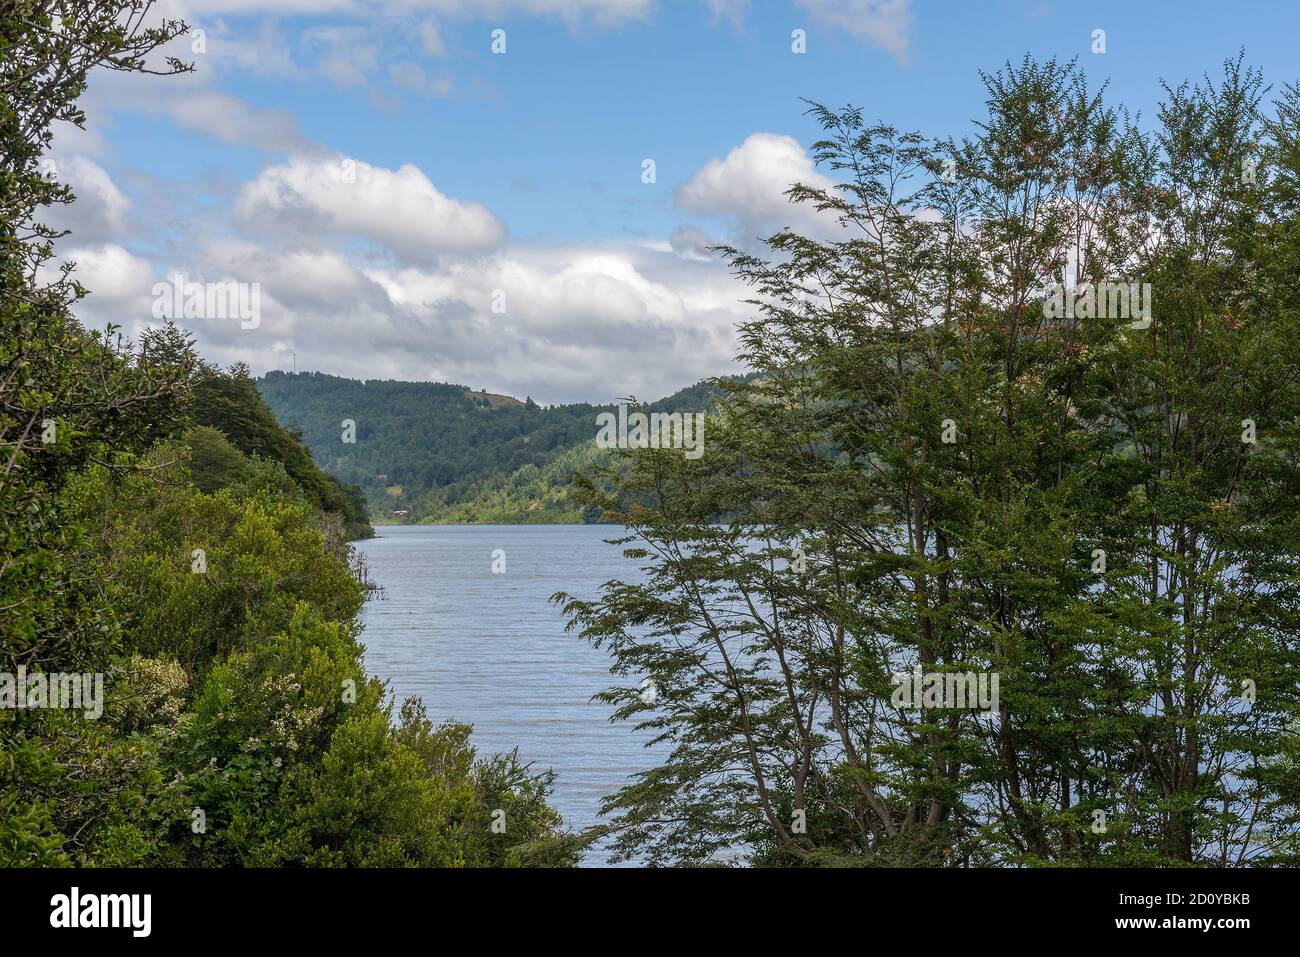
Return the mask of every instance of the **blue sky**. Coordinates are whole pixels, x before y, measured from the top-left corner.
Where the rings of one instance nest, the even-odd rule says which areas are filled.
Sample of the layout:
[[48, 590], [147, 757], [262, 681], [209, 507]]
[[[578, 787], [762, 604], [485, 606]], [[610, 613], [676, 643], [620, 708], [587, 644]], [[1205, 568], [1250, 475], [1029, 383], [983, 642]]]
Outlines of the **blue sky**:
[[[1240, 47], [1275, 87], [1300, 79], [1294, 48], [1300, 4], [1240, 2], [1065, 3], [1037, 0], [984, 3], [930, 0], [479, 0], [263, 0], [168, 0], [157, 9], [204, 30], [203, 50], [176, 49], [199, 68], [187, 78], [104, 77], [91, 84], [88, 133], [60, 135], [54, 158], [83, 201], [64, 221], [74, 231], [64, 247], [95, 294], [84, 307], [88, 322], [147, 323], [152, 281], [172, 274], [260, 283], [265, 321], [255, 330], [203, 319], [192, 322], [204, 353], [217, 362], [246, 361], [258, 372], [290, 365], [362, 377], [444, 379], [554, 401], [659, 395], [729, 367], [744, 292], [701, 249], [702, 241], [752, 237], [788, 221], [779, 196], [783, 176], [799, 175], [816, 132], [799, 98], [861, 106], [870, 117], [935, 136], [968, 134], [984, 98], [977, 74], [1023, 56], [1076, 58], [1094, 82], [1110, 81], [1108, 99], [1151, 117], [1160, 97], [1160, 82], [1214, 74]], [[807, 53], [791, 52], [791, 30], [806, 30]], [[1093, 30], [1105, 30], [1105, 54], [1091, 52]], [[643, 160], [656, 162], [656, 183], [642, 183]], [[506, 53], [490, 51], [495, 29], [505, 30]], [[510, 304], [503, 313], [490, 308], [497, 289]], [[347, 162], [355, 179], [337, 181]]]

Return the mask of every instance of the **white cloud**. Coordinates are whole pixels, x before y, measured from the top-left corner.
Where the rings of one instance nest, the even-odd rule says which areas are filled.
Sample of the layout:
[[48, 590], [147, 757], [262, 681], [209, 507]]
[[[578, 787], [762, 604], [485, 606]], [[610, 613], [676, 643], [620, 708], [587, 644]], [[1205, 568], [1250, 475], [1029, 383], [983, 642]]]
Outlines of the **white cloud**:
[[742, 23], [750, 5], [750, 0], [706, 0], [706, 4], [715, 20], [726, 18], [732, 22], [733, 26], [739, 27]]
[[[93, 299], [83, 300], [99, 318], [98, 327], [110, 321], [126, 326], [134, 321], [147, 319], [149, 315], [150, 292], [156, 279], [155, 272], [147, 260], [134, 255], [119, 245], [109, 243], [96, 246], [79, 246], [67, 250], [60, 258], [77, 264], [73, 277], [88, 289]], [[46, 280], [55, 275], [51, 270], [42, 274]]]
[[[707, 249], [711, 234], [686, 225], [660, 243], [591, 243], [559, 246], [509, 243], [503, 221], [479, 203], [447, 196], [415, 165], [386, 169], [355, 160], [349, 183], [342, 157], [304, 138], [291, 114], [259, 108], [210, 86], [225, 71], [208, 69], [201, 75], [120, 88], [112, 80], [101, 88], [110, 107], [154, 113], [228, 143], [285, 154], [241, 186], [221, 176], [196, 186], [203, 199], [165, 201], [185, 184], [157, 181], [155, 195], [142, 173], [124, 177], [135, 208], [97, 165], [78, 169], [83, 183], [77, 244], [64, 255], [78, 261], [77, 276], [92, 292], [77, 310], [92, 325], [119, 321], [136, 333], [151, 323], [153, 283], [174, 272], [198, 282], [234, 281], [260, 284], [261, 321], [255, 330], [232, 320], [187, 320], [206, 359], [224, 364], [244, 360], [257, 372], [288, 367], [295, 350], [299, 366], [352, 376], [445, 380], [550, 401], [608, 401], [628, 394], [652, 399], [733, 367], [736, 323], [750, 313], [740, 300], [749, 293]], [[650, 0], [490, 0], [478, 6], [398, 0], [382, 9], [359, 2], [332, 5], [343, 17], [310, 32], [300, 69], [333, 69], [337, 80], [376, 89], [385, 73], [395, 88], [439, 92], [428, 59], [446, 52], [435, 22], [528, 15], [607, 27], [647, 18], [661, 6]], [[732, 192], [713, 197], [682, 186], [683, 194], [708, 214], [743, 221], [757, 211], [793, 225], [780, 183], [762, 168], [774, 160], [801, 173], [812, 169], [797, 142], [760, 133], [758, 147], [748, 141], [719, 163]], [[210, 63], [285, 75], [298, 69], [269, 27], [247, 47], [219, 44], [224, 27], [208, 31]], [[393, 64], [375, 50], [375, 31], [346, 23], [370, 12], [388, 17], [411, 12], [409, 44]], [[149, 247], [132, 245], [128, 220], [183, 223], [161, 240], [151, 226]], [[298, 13], [331, 5], [304, 0], [257, 0], [257, 12]], [[184, 6], [214, 15], [255, 7], [240, 0], [200, 0]], [[713, 4], [721, 16], [740, 15], [745, 4]], [[506, 313], [491, 309], [497, 289], [506, 292]], [[762, 136], [791, 144], [773, 151]]]
[[891, 53], [900, 63], [906, 65], [908, 61], [909, 36], [912, 20], [909, 0], [796, 0], [798, 5], [809, 12], [823, 24], [879, 46]]
[[[137, 77], [119, 73], [101, 72], [94, 78], [87, 97], [87, 113], [105, 123], [104, 117], [122, 109], [167, 117], [180, 126], [206, 134], [231, 145], [291, 154], [319, 152], [322, 148], [303, 137], [295, 117], [285, 110], [255, 107], [240, 97], [204, 86], [210, 75], [187, 75], [167, 77]], [[93, 134], [103, 137], [96, 128]]]
[[675, 191], [676, 202], [689, 211], [701, 215], [722, 217], [742, 224], [746, 229], [774, 231], [784, 226], [821, 235], [831, 226], [830, 217], [817, 213], [808, 203], [792, 204], [784, 194], [795, 182], [826, 188], [833, 182], [816, 170], [811, 158], [795, 139], [787, 135], [762, 132], [752, 134], [724, 157], [711, 160]]
[[692, 226], [684, 225], [673, 232], [667, 246], [680, 257], [687, 260], [706, 262], [716, 258], [710, 247], [720, 244], [701, 230]]
[[655, 7], [655, 0], [474, 0], [470, 3], [465, 0], [185, 0], [171, 5], [180, 12], [190, 14], [258, 14], [296, 16], [343, 14], [369, 18], [425, 12], [450, 17], [485, 19], [516, 14], [559, 18], [570, 23], [590, 22], [603, 26], [619, 25], [627, 20], [646, 20]]
[[71, 234], [65, 241], [81, 246], [103, 242], [120, 236], [127, 231], [127, 217], [132, 204], [102, 168], [84, 157], [76, 155], [68, 156], [57, 155], [54, 160], [54, 172], [59, 182], [71, 187], [77, 201], [69, 205], [50, 207], [41, 218], [50, 227], [70, 230]]
[[[459, 259], [438, 270], [366, 270], [367, 276], [384, 289], [390, 304], [382, 324], [366, 331], [364, 341], [375, 346], [364, 359], [354, 359], [334, 341], [335, 356], [315, 358], [318, 368], [346, 367], [361, 375], [381, 375], [369, 370], [375, 362], [389, 374], [481, 385], [542, 401], [612, 400], [627, 395], [653, 399], [730, 368], [735, 352], [734, 326], [741, 314], [735, 280], [719, 265], [685, 264], [675, 256], [623, 244], [598, 246], [513, 248], [485, 259]], [[494, 293], [504, 292], [505, 313], [492, 312]], [[310, 341], [323, 343], [321, 327], [315, 326]]]
[[311, 15], [356, 12], [361, 5], [353, 0], [184, 0], [178, 5], [185, 14], [254, 14]]
[[470, 17], [480, 20], [503, 17], [513, 14], [558, 18], [570, 24], [591, 22], [601, 26], [614, 26], [629, 21], [646, 21], [655, 8], [655, 0], [475, 0], [471, 4], [461, 0], [419, 0], [418, 7], [448, 17]]
[[340, 89], [350, 89], [358, 87], [364, 87], [367, 83], [367, 79], [363, 71], [355, 64], [344, 59], [331, 57], [323, 60], [318, 64], [318, 69], [321, 75], [330, 80]]
[[[125, 110], [150, 116], [165, 116], [178, 125], [235, 146], [289, 154], [320, 152], [323, 148], [304, 137], [293, 114], [282, 108], [258, 108], [239, 96], [215, 87], [225, 73], [304, 77], [273, 28], [265, 24], [259, 32], [239, 30], [237, 40], [234, 32], [219, 21], [208, 25], [207, 54], [191, 54], [189, 37], [181, 37], [165, 52], [196, 64], [195, 72], [169, 76], [141, 76], [120, 71], [95, 71], [81, 103], [89, 118], [89, 135], [60, 135], [59, 147], [83, 153], [107, 154], [113, 137], [104, 134], [113, 127], [115, 114]], [[184, 15], [187, 11], [173, 3], [151, 13], [151, 17]], [[159, 137], [160, 149], [167, 150], [166, 133]]]
[[[205, 66], [208, 62], [221, 69], [230, 68], [232, 72], [270, 77], [303, 78], [304, 72], [294, 61], [292, 53], [272, 22], [262, 22], [255, 32], [248, 27], [233, 31], [223, 19], [211, 22], [194, 20], [190, 22], [191, 32], [177, 41], [176, 55], [187, 61], [201, 61]], [[197, 40], [196, 30], [203, 30], [206, 50], [200, 55], [192, 47]]]
[[423, 69], [417, 64], [407, 61], [400, 61], [391, 65], [389, 69], [389, 76], [393, 85], [411, 92], [421, 93], [425, 91], [427, 84], [427, 80]]
[[[653, 400], [708, 376], [731, 371], [735, 350], [734, 325], [746, 312], [738, 301], [744, 290], [720, 263], [683, 262], [672, 252], [621, 244], [511, 248], [485, 257], [458, 257], [431, 267], [375, 268], [337, 251], [276, 251], [254, 243], [222, 240], [192, 249], [190, 261], [157, 270], [118, 247], [77, 251], [80, 278], [94, 293], [77, 308], [84, 321], [96, 327], [109, 320], [122, 322], [134, 336], [151, 323], [151, 289], [157, 277], [178, 272], [197, 282], [233, 280], [259, 284], [261, 312], [258, 328], [244, 330], [236, 319], [181, 321], [197, 335], [204, 358], [221, 364], [246, 361], [256, 373], [288, 367], [296, 351], [298, 367], [357, 377], [447, 381], [548, 401], [609, 401], [628, 395]], [[492, 311], [497, 289], [505, 292], [505, 313]]]
[[242, 189], [236, 205], [236, 221], [264, 232], [285, 231], [302, 237], [323, 231], [339, 236], [358, 235], [383, 246], [409, 262], [427, 262], [446, 252], [482, 252], [499, 246], [506, 237], [506, 226], [482, 204], [447, 198], [416, 166], [407, 164], [394, 171], [341, 157], [297, 158], [285, 164], [268, 167]]
[[210, 135], [230, 144], [280, 152], [311, 152], [321, 149], [303, 137], [293, 116], [288, 112], [271, 108], [260, 109], [235, 96], [215, 91], [199, 91], [162, 101], [163, 110], [179, 124]]
[[304, 42], [311, 47], [322, 49], [324, 53], [317, 66], [319, 72], [341, 89], [367, 86], [368, 76], [378, 70], [380, 58], [380, 46], [369, 28], [351, 25], [346, 26], [325, 26], [310, 28], [304, 35]]
[[418, 31], [424, 51], [431, 56], [440, 58], [446, 55], [445, 45], [435, 20], [429, 19], [422, 23]]

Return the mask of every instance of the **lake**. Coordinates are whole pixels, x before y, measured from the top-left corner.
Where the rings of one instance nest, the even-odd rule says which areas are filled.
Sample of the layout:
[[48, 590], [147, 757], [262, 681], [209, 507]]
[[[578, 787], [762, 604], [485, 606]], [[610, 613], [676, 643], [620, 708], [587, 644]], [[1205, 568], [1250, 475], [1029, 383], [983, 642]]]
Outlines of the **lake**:
[[[629, 722], [609, 723], [612, 708], [589, 699], [613, 683], [607, 654], [564, 630], [565, 619], [549, 597], [562, 589], [582, 598], [595, 597], [604, 580], [639, 578], [638, 566], [602, 540], [623, 531], [612, 526], [429, 526], [379, 526], [377, 538], [356, 543], [386, 599], [368, 602], [362, 613], [367, 670], [385, 680], [398, 700], [418, 694], [435, 722], [450, 718], [474, 725], [472, 741], [482, 754], [519, 748], [522, 759], [558, 772], [552, 803], [575, 830], [596, 823], [600, 798], [618, 790], [634, 772], [653, 766], [653, 754]], [[598, 848], [586, 855], [585, 864], [604, 864], [606, 853]], [[505, 572], [493, 573], [494, 552], [499, 549]]]

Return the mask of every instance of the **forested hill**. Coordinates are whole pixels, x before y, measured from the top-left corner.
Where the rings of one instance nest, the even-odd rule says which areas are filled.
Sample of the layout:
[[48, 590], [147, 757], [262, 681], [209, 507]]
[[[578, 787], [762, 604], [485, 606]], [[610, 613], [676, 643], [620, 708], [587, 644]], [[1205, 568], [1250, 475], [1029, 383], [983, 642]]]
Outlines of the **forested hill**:
[[286, 480], [297, 488], [311, 506], [339, 518], [345, 538], [356, 539], [374, 535], [368, 522], [366, 504], [361, 489], [344, 484], [318, 467], [297, 437], [281, 426], [262, 398], [247, 369], [239, 365], [226, 372], [207, 367], [194, 377], [189, 429], [184, 437], [191, 450], [193, 479], [204, 493], [251, 480], [256, 474], [258, 481], [274, 480], [274, 475], [263, 475], [266, 465], [281, 469]]
[[[543, 407], [533, 402], [444, 383], [373, 380], [365, 382], [319, 373], [289, 373], [270, 372], [256, 383], [275, 417], [298, 435], [324, 470], [363, 489], [375, 520], [505, 523], [518, 522], [592, 522], [599, 516], [583, 510], [568, 494], [571, 472], [599, 461], [604, 453], [595, 446], [597, 414], [615, 407], [583, 403]], [[707, 411], [718, 394], [717, 387], [704, 381], [649, 405], [655, 411]], [[355, 424], [355, 442], [346, 441], [347, 420]]]

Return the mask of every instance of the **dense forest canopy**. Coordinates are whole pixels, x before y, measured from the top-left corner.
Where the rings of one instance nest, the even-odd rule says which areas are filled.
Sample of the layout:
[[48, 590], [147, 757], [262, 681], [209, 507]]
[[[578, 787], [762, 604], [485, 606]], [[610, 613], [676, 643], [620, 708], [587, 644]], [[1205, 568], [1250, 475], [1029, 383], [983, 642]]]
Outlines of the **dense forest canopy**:
[[[595, 444], [598, 415], [615, 407], [582, 403], [541, 407], [528, 398], [518, 400], [444, 383], [374, 380], [363, 382], [320, 373], [272, 372], [256, 381], [262, 395], [279, 420], [295, 428], [322, 468], [363, 489], [375, 520], [390, 519], [398, 511], [408, 521], [519, 522], [590, 522], [600, 520], [599, 510], [582, 506], [570, 493], [571, 475], [609, 459]], [[647, 411], [710, 411], [720, 391], [714, 382], [702, 382], [644, 406]], [[356, 425], [353, 434], [345, 429], [348, 421]]]
[[[363, 537], [373, 533], [368, 523], [364, 493], [356, 486], [346, 485], [316, 465], [297, 437], [281, 426], [263, 400], [254, 381], [245, 367], [239, 366], [225, 373], [208, 368], [194, 381], [191, 417], [197, 428], [190, 436], [204, 436], [203, 428], [215, 429], [240, 452], [279, 463], [293, 481], [321, 511], [341, 516], [348, 539]], [[208, 437], [207, 456], [193, 463], [195, 480], [205, 492], [221, 486], [214, 471], [228, 471], [233, 467], [226, 456], [220, 455], [220, 446]]]

